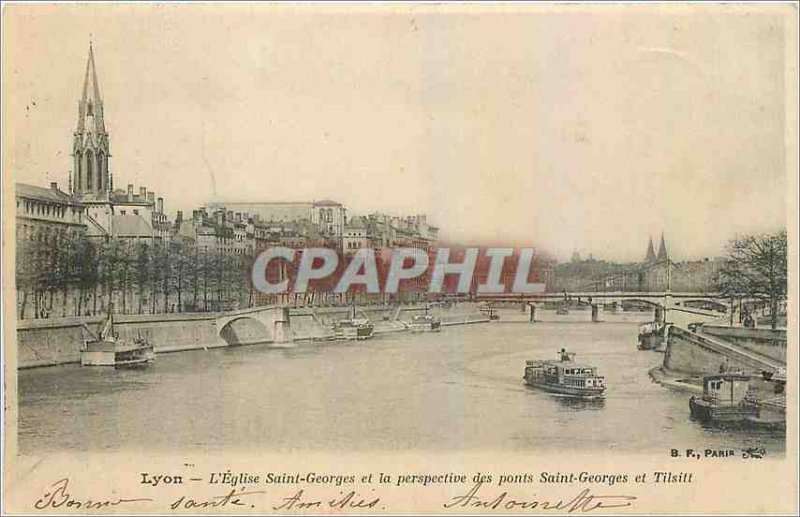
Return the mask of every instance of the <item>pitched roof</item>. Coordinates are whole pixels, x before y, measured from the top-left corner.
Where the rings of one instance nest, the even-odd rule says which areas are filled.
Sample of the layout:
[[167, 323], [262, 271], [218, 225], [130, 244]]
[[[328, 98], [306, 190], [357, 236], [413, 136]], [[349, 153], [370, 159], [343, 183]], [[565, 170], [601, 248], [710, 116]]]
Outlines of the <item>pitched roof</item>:
[[51, 188], [41, 187], [24, 183], [16, 183], [15, 186], [17, 196], [63, 204], [72, 204], [76, 205], [80, 204], [78, 199], [56, 188]]
[[327, 200], [316, 201], [314, 202], [314, 206], [341, 206], [341, 203], [331, 200], [329, 200], [325, 199]]
[[124, 215], [112, 215], [112, 233], [114, 237], [153, 237], [153, 231], [151, 225], [141, 216], [134, 214], [128, 214]]
[[128, 195], [126, 191], [119, 189], [117, 189], [109, 194], [109, 200], [115, 204], [122, 205], [155, 206], [155, 201], [148, 200], [146, 194], [144, 197], [138, 193], [132, 195], [131, 201], [128, 200]]

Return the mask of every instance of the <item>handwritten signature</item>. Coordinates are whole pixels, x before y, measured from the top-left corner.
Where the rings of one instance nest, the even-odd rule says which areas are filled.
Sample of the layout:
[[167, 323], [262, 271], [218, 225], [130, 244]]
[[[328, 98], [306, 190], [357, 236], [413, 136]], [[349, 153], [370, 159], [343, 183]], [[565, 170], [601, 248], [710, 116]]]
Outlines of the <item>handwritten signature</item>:
[[506, 490], [495, 497], [479, 495], [483, 482], [478, 482], [465, 494], [453, 497], [450, 502], [443, 504], [444, 508], [478, 508], [488, 510], [538, 509], [543, 510], [562, 510], [568, 513], [579, 512], [587, 513], [595, 510], [628, 507], [633, 505], [637, 497], [626, 495], [595, 495], [588, 488], [583, 490], [571, 499], [563, 500], [542, 500], [536, 499], [524, 500], [512, 499]]
[[80, 509], [100, 509], [119, 506], [124, 504], [153, 501], [149, 498], [90, 498], [74, 497], [69, 491], [69, 478], [62, 478], [57, 481], [47, 488], [45, 492], [34, 504], [35, 509], [57, 508]]
[[[593, 511], [627, 507], [632, 506], [637, 497], [628, 495], [599, 495], [592, 493], [590, 489], [584, 489], [572, 498], [555, 500], [534, 497], [524, 500], [511, 497], [507, 491], [487, 497], [481, 492], [484, 482], [478, 482], [465, 493], [451, 498], [443, 507], [447, 509], [454, 508], [476, 508], [486, 510], [518, 510], [522, 509], [559, 510], [568, 513], [578, 512], [585, 513]], [[35, 509], [61, 508], [81, 510], [109, 508], [127, 504], [154, 501], [150, 498], [98, 497], [74, 497], [70, 491], [69, 478], [62, 478], [48, 487], [43, 494], [34, 504]], [[283, 498], [277, 506], [273, 506], [272, 510], [305, 510], [326, 507], [340, 510], [376, 508], [381, 500], [374, 494], [364, 497], [353, 491], [346, 493], [340, 492], [339, 496], [327, 500], [310, 497], [301, 489], [289, 497]], [[173, 500], [169, 505], [171, 510], [187, 509], [238, 507], [256, 508], [247, 498], [254, 495], [267, 493], [265, 491], [247, 490], [243, 486], [221, 495], [195, 499], [183, 495]]]

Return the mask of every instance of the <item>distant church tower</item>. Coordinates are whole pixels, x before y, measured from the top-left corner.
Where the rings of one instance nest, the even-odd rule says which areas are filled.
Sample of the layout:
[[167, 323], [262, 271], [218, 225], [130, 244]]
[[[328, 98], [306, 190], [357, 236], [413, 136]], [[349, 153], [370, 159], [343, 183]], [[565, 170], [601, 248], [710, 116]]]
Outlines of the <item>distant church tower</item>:
[[658, 262], [668, 260], [668, 255], [666, 246], [663, 231], [661, 237], [657, 258]]
[[656, 261], [656, 257], [653, 244], [652, 237], [650, 237], [649, 240], [646, 255], [644, 262], [647, 263], [651, 263]]
[[82, 94], [79, 104], [77, 125], [73, 137], [73, 173], [70, 181], [74, 195], [85, 200], [106, 201], [112, 186], [108, 169], [109, 147], [109, 139], [104, 123], [104, 110], [95, 67], [92, 44], [90, 43]]

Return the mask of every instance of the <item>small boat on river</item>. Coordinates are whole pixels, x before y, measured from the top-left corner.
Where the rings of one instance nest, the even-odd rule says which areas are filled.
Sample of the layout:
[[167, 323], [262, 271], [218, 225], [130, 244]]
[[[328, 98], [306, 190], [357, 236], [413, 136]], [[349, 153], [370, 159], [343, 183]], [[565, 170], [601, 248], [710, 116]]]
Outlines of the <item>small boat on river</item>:
[[667, 324], [660, 322], [650, 322], [640, 326], [638, 332], [638, 350], [657, 350], [664, 344], [667, 333]]
[[80, 352], [80, 360], [81, 366], [112, 366], [117, 369], [134, 368], [141, 368], [149, 366], [155, 359], [154, 346], [145, 338], [139, 336], [130, 341], [123, 339], [114, 331], [113, 322], [113, 314], [110, 314], [98, 336], [92, 335], [92, 339], [85, 340], [84, 345]]
[[365, 313], [361, 310], [361, 316], [357, 315], [357, 311], [355, 306], [353, 306], [347, 318], [339, 321], [335, 323], [333, 329], [335, 334], [335, 338], [339, 339], [354, 340], [365, 340], [373, 337], [374, 331], [374, 326]]
[[426, 304], [424, 315], [419, 315], [413, 316], [411, 321], [408, 326], [411, 332], [439, 332], [441, 329], [441, 320], [429, 313], [429, 308]]
[[500, 317], [497, 311], [487, 303], [479, 308], [479, 311], [483, 314], [487, 315], [490, 321], [499, 321]]
[[527, 360], [523, 379], [527, 385], [555, 393], [584, 398], [598, 398], [603, 397], [606, 389], [605, 377], [598, 375], [596, 367], [590, 365], [574, 362], [574, 354], [570, 354], [563, 348], [560, 352], [560, 360], [556, 361], [544, 360]]

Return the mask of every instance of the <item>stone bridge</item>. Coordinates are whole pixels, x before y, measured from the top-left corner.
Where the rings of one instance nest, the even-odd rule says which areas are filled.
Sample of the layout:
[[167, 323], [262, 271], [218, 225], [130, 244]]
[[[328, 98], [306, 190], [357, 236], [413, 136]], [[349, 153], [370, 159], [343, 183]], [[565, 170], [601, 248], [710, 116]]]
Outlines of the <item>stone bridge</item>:
[[721, 312], [728, 311], [728, 300], [719, 294], [711, 293], [683, 292], [629, 292], [625, 291], [607, 292], [582, 291], [574, 292], [515, 294], [497, 294], [477, 295], [476, 300], [489, 302], [532, 303], [554, 302], [568, 300], [574, 303], [579, 303], [588, 305], [599, 304], [618, 304], [626, 301], [646, 304], [668, 308], [678, 307], [709, 306]]
[[712, 293], [682, 292], [629, 292], [613, 291], [609, 292], [582, 291], [578, 292], [516, 294], [500, 294], [478, 295], [476, 300], [491, 303], [516, 303], [530, 307], [533, 312], [537, 305], [548, 302], [552, 303], [566, 301], [572, 304], [592, 306], [592, 321], [601, 321], [604, 308], [611, 307], [615, 309], [620, 308], [624, 302], [649, 305], [655, 307], [657, 312], [666, 310], [706, 317], [717, 317], [728, 313], [730, 309], [727, 299], [718, 294]]
[[215, 320], [215, 324], [218, 336], [229, 345], [244, 345], [262, 343], [285, 343], [289, 336], [289, 313], [287, 307], [277, 306], [262, 306], [221, 313]]

